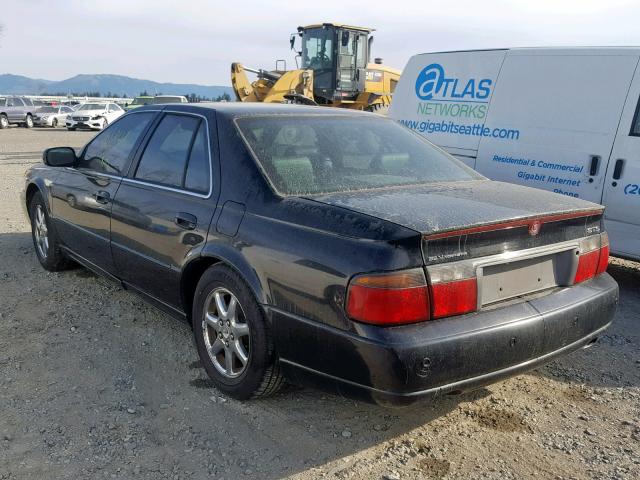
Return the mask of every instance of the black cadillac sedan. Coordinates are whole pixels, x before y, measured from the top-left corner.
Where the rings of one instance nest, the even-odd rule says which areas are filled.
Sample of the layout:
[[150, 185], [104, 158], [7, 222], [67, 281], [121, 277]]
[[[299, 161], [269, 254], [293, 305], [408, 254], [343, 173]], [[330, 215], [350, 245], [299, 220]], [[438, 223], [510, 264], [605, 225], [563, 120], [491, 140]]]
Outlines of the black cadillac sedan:
[[201, 104], [140, 107], [109, 126], [79, 152], [64, 147], [45, 150], [43, 164], [27, 172], [23, 203], [31, 222], [36, 255], [44, 268], [55, 272], [77, 263], [110, 278], [192, 325], [198, 352], [206, 371], [220, 390], [240, 400], [275, 393], [285, 379], [384, 404], [407, 404], [421, 397], [465, 391], [533, 367], [591, 343], [610, 324], [618, 301], [618, 287], [606, 271], [609, 249], [600, 205], [535, 189], [490, 181], [394, 121], [367, 113], [293, 105]]

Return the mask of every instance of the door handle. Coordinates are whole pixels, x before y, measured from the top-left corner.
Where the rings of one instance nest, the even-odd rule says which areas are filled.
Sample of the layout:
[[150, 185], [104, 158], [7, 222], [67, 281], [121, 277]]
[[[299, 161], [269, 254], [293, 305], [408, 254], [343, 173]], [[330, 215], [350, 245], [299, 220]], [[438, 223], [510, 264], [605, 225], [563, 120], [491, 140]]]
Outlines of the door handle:
[[176, 215], [175, 219], [175, 223], [180, 227], [187, 230], [194, 230], [197, 225], [197, 217], [191, 214], [183, 212], [181, 212]]
[[92, 194], [92, 195], [97, 202], [101, 204], [108, 204], [110, 201], [110, 195], [108, 192], [104, 191], [99, 191]]
[[[594, 177], [598, 172], [598, 168], [600, 161], [601, 157], [597, 155], [591, 155], [591, 160], [589, 174], [590, 177]], [[593, 178], [589, 178], [589, 183], [593, 183], [594, 179]]]
[[617, 181], [621, 178], [625, 161], [624, 159], [617, 159], [615, 165], [613, 175], [612, 177], [614, 181], [612, 182], [612, 186], [617, 186]]

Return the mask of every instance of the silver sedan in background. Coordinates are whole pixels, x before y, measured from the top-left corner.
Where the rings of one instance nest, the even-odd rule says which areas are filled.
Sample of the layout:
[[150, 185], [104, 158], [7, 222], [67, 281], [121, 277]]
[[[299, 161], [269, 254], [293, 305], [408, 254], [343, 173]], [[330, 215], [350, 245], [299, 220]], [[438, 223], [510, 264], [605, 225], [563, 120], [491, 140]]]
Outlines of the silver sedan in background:
[[74, 111], [70, 107], [61, 105], [62, 106], [48, 106], [40, 107], [35, 113], [34, 118], [33, 116], [34, 125], [39, 126], [46, 126], [55, 128], [59, 126], [64, 126], [66, 117]]

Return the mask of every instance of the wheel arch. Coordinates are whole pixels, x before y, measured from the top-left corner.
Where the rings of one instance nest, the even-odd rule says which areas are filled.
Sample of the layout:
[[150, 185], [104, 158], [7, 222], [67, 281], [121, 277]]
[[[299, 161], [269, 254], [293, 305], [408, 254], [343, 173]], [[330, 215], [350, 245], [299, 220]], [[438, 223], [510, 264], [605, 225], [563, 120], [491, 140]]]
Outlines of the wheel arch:
[[228, 266], [236, 272], [247, 285], [254, 295], [257, 302], [262, 305], [266, 303], [266, 296], [259, 278], [255, 271], [243, 256], [231, 249], [205, 249], [201, 255], [193, 259], [183, 267], [180, 284], [181, 296], [181, 300], [187, 318], [191, 324], [193, 303], [198, 282], [207, 269], [212, 266], [220, 264]]
[[32, 181], [26, 186], [25, 191], [25, 199], [24, 197], [25, 204], [25, 208], [28, 216], [30, 219], [30, 213], [29, 209], [31, 202], [33, 198], [36, 193], [40, 193], [43, 198], [48, 213], [51, 214], [51, 210], [48, 196], [45, 192], [46, 190], [43, 186], [38, 184], [37, 181]]

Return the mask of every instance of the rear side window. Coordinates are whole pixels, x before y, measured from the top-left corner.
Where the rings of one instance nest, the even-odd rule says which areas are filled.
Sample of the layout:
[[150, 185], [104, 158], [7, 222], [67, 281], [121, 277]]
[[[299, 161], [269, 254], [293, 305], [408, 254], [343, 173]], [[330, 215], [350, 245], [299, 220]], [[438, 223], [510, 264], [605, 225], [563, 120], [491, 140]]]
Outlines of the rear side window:
[[154, 112], [144, 112], [124, 116], [101, 133], [88, 145], [77, 167], [115, 175], [124, 175], [124, 169], [136, 143], [154, 116]]
[[632, 136], [640, 136], [640, 101], [639, 99], [636, 109], [634, 118], [632, 124], [632, 126], [630, 134]]
[[209, 149], [208, 148], [204, 122], [201, 122], [191, 152], [187, 168], [184, 188], [201, 193], [207, 193], [209, 189], [210, 177]]
[[29, 99], [27, 98], [23, 98], [22, 100], [26, 107], [27, 106], [33, 106], [33, 102]]
[[142, 156], [135, 175], [137, 179], [175, 188], [185, 189], [201, 193], [207, 193], [209, 189], [210, 175], [208, 147], [204, 123], [199, 118], [187, 115], [167, 114], [163, 118], [150, 139]]

